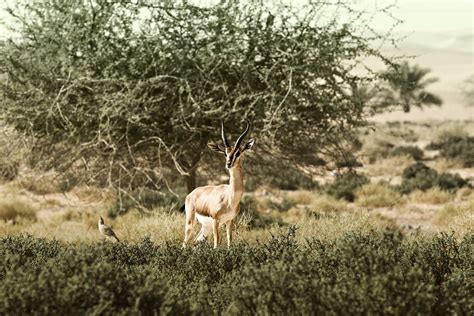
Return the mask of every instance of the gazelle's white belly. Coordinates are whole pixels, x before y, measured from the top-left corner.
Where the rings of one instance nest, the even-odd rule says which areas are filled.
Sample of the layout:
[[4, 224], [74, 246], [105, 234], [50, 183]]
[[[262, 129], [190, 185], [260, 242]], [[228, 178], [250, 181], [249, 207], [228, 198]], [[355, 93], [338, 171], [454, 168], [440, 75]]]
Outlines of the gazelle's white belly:
[[199, 213], [196, 213], [196, 217], [198, 221], [203, 227], [203, 228], [212, 230], [213, 224], [213, 220], [211, 217], [198, 214]]
[[[222, 214], [219, 218], [219, 225], [222, 225], [232, 220], [236, 217], [237, 213], [236, 211], [230, 211]], [[213, 218], [211, 217], [202, 215], [198, 213], [196, 213], [196, 217], [199, 223], [200, 223], [207, 228], [208, 227], [212, 228], [213, 222]]]

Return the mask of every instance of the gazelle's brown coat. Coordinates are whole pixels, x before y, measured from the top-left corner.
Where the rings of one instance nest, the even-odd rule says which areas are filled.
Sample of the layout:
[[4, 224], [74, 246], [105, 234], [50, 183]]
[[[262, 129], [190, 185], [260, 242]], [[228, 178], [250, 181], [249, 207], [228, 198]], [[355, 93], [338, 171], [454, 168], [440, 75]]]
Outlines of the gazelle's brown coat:
[[193, 228], [196, 218], [202, 225], [201, 231], [196, 239], [198, 241], [204, 240], [212, 230], [214, 238], [214, 247], [216, 248], [220, 241], [219, 234], [219, 226], [226, 224], [227, 245], [230, 246], [232, 239], [232, 228], [233, 220], [239, 212], [239, 207], [243, 192], [242, 154], [253, 146], [254, 142], [252, 139], [241, 148], [242, 141], [249, 129], [249, 125], [236, 142], [234, 147], [230, 147], [226, 138], [223, 125], [222, 126], [222, 138], [226, 147], [225, 150], [214, 144], [208, 144], [212, 150], [226, 155], [226, 168], [229, 170], [230, 176], [229, 184], [214, 186], [207, 186], [199, 187], [194, 190], [186, 197], [185, 206], [186, 217], [185, 238], [182, 246], [187, 245], [192, 237]]

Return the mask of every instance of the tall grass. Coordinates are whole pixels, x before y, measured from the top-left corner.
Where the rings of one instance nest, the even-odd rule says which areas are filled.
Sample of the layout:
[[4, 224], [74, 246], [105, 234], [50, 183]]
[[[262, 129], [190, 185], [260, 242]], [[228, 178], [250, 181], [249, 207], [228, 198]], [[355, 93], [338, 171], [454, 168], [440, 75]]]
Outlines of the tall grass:
[[396, 191], [387, 185], [383, 184], [369, 183], [357, 189], [356, 194], [356, 204], [360, 206], [370, 208], [389, 207], [393, 207], [397, 205], [403, 205], [405, 202], [404, 198]]

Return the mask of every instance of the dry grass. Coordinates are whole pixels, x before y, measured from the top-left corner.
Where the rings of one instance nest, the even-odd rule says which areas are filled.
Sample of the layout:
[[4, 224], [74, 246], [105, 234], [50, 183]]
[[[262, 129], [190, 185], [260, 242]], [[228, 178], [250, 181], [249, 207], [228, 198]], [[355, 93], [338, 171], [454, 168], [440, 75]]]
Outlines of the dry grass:
[[296, 191], [288, 192], [286, 196], [297, 204], [308, 205], [312, 204], [317, 198], [317, 192], [310, 191], [304, 190], [298, 190]]
[[36, 220], [36, 209], [25, 199], [21, 197], [7, 198], [3, 197], [0, 201], [0, 219], [5, 220], [3, 221], [24, 219], [29, 220]]
[[417, 190], [409, 194], [409, 200], [414, 203], [437, 204], [444, 204], [449, 202], [454, 199], [454, 195], [446, 191], [444, 191], [437, 187], [424, 191]]
[[440, 231], [454, 231], [457, 236], [462, 236], [468, 233], [472, 233], [474, 229], [474, 200], [470, 200], [470, 201], [462, 203], [455, 203], [447, 204], [436, 213], [432, 220], [433, 224], [437, 226]]
[[356, 192], [356, 204], [363, 207], [371, 208], [388, 207], [392, 207], [396, 205], [403, 205], [405, 201], [400, 194], [391, 188], [386, 185], [381, 184], [369, 183], [359, 188]]
[[364, 169], [365, 173], [369, 176], [376, 177], [382, 177], [386, 178], [392, 176], [400, 176], [405, 168], [414, 162], [413, 158], [406, 156], [394, 156], [396, 157], [391, 157], [380, 160], [373, 164], [365, 166]]
[[464, 187], [459, 189], [458, 189], [456, 193], [456, 198], [459, 200], [463, 201], [470, 200], [474, 200], [474, 188]]
[[57, 180], [57, 175], [50, 173], [41, 175], [33, 174], [23, 175], [15, 180], [13, 184], [22, 189], [28, 190], [28, 191], [38, 195], [44, 195], [54, 193], [59, 193], [60, 191], [59, 186]]
[[454, 169], [462, 169], [463, 167], [462, 162], [455, 160], [447, 159], [442, 157], [438, 157], [433, 161], [428, 164], [430, 167], [438, 171], [439, 172], [448, 172]]

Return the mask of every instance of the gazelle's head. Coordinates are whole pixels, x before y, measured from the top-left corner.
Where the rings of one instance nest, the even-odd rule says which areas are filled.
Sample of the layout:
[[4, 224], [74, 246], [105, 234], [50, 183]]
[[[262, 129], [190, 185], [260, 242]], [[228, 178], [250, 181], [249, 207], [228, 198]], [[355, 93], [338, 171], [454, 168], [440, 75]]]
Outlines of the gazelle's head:
[[230, 146], [225, 133], [223, 122], [221, 122], [221, 132], [222, 140], [224, 144], [225, 148], [223, 150], [218, 144], [210, 143], [208, 145], [209, 148], [214, 151], [225, 155], [226, 159], [226, 163], [225, 165], [227, 169], [231, 169], [235, 167], [240, 166], [244, 152], [252, 148], [255, 141], [252, 139], [243, 144], [243, 140], [249, 131], [251, 125], [247, 122], [246, 128], [243, 133], [239, 136], [234, 145], [235, 146]]

